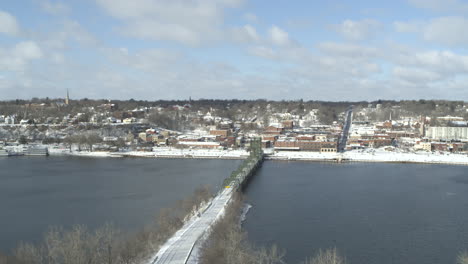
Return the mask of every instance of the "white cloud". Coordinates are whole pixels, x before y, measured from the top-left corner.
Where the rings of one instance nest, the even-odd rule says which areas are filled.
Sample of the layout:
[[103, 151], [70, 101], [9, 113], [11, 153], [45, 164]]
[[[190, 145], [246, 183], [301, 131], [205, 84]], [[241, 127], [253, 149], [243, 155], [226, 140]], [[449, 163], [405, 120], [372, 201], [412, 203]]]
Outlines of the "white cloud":
[[326, 42], [318, 44], [318, 48], [325, 53], [330, 54], [336, 56], [340, 56], [358, 58], [370, 58], [379, 56], [381, 52], [377, 48], [364, 46], [360, 45], [331, 42]]
[[423, 34], [424, 39], [428, 41], [432, 41], [446, 45], [452, 46], [463, 45], [468, 45], [468, 34], [465, 34], [466, 30], [468, 27], [468, 19], [461, 17], [443, 17], [434, 19], [424, 27]]
[[53, 15], [65, 15], [69, 13], [70, 12], [70, 8], [65, 4], [62, 2], [56, 1], [58, 2], [52, 2], [48, 0], [42, 0], [41, 4], [41, 8], [46, 12]]
[[341, 24], [333, 26], [335, 27], [333, 28], [345, 38], [350, 40], [359, 41], [363, 40], [368, 39], [376, 35], [379, 30], [380, 30], [381, 26], [380, 22], [372, 19], [365, 19], [357, 21], [351, 20], [344, 20]]
[[196, 45], [214, 40], [221, 39], [223, 34], [224, 10], [227, 8], [238, 8], [243, 2], [243, 0], [195, 0], [191, 1], [179, 0], [162, 0], [158, 1], [144, 0], [96, 0], [99, 5], [111, 15], [118, 19], [124, 21], [124, 26], [118, 30], [128, 36], [145, 39], [174, 41], [190, 45]]
[[0, 33], [4, 33], [5, 34], [14, 36], [19, 34], [20, 30], [20, 28], [17, 22], [15, 17], [8, 13], [0, 10]]
[[0, 69], [10, 71], [23, 71], [27, 66], [29, 62], [33, 60], [43, 58], [43, 52], [39, 46], [35, 42], [31, 41], [24, 41], [18, 43], [14, 46], [10, 48], [6, 48], [0, 49]]
[[403, 33], [417, 33], [426, 41], [449, 46], [464, 46], [468, 44], [468, 34], [463, 33], [468, 27], [468, 19], [458, 16], [448, 16], [446, 17], [440, 17], [425, 21], [413, 21], [407, 22], [397, 21], [393, 23], [396, 32]]
[[468, 74], [468, 56], [456, 54], [450, 51], [444, 51], [430, 50], [432, 51], [417, 52], [410, 54], [405, 54], [405, 53], [395, 56], [396, 60], [395, 62], [401, 65], [415, 67], [425, 69], [443, 74], [447, 76], [453, 76], [459, 74]]
[[438, 73], [423, 69], [418, 68], [414, 68], [402, 67], [398, 66], [393, 69], [393, 75], [398, 78], [402, 79], [409, 82], [416, 83], [427, 83], [441, 80], [443, 77], [439, 74]]
[[234, 40], [243, 43], [255, 43], [260, 42], [261, 38], [254, 27], [248, 24], [238, 28], [233, 28], [232, 33]]
[[291, 40], [289, 39], [289, 35], [287, 32], [280, 28], [274, 25], [269, 29], [269, 37], [271, 41], [274, 45], [281, 46], [286, 46], [291, 44]]

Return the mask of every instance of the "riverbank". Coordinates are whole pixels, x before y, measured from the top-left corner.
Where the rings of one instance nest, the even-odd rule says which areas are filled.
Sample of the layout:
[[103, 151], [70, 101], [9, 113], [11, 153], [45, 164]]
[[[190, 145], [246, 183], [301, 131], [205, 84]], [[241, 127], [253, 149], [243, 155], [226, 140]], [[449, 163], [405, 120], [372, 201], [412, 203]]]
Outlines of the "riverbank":
[[[440, 153], [416, 152], [409, 152], [387, 151], [380, 149], [370, 149], [366, 150], [355, 150], [342, 153], [328, 153], [297, 151], [290, 151], [272, 152], [266, 153], [266, 159], [271, 160], [286, 160], [338, 162], [377, 162], [400, 163], [416, 163], [439, 164], [468, 165], [468, 155], [464, 154]], [[151, 152], [132, 151], [128, 152], [107, 152], [71, 151], [68, 149], [49, 148], [50, 155], [65, 155], [85, 157], [134, 157], [157, 158], [177, 158], [200, 159], [244, 159], [248, 156], [248, 152], [244, 150], [214, 150], [192, 149], [157, 148]]]
[[208, 159], [244, 159], [250, 154], [245, 150], [214, 150], [192, 149], [184, 149], [162, 148], [155, 149], [154, 151], [150, 152], [137, 151], [121, 152], [82, 151], [54, 148], [49, 148], [50, 155], [59, 156], [67, 155], [69, 156], [92, 157], [135, 157], [158, 158], [185, 158]]
[[371, 150], [358, 151], [358, 150], [341, 153], [330, 153], [308, 152], [279, 152], [268, 155], [265, 159], [276, 160], [286, 160], [309, 161], [341, 162], [373, 162], [396, 163], [415, 163], [438, 164], [468, 165], [468, 155], [447, 153], [437, 153], [417, 152], [413, 153], [403, 152], [391, 152], [378, 149], [369, 149]]

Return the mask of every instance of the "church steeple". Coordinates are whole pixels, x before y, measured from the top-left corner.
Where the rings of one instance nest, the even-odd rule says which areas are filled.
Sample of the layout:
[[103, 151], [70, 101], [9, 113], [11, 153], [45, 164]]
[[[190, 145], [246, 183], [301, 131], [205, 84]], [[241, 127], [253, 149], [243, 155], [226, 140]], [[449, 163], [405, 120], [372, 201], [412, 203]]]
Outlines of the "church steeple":
[[67, 105], [69, 105], [69, 91], [67, 88], [67, 93], [65, 101], [66, 106]]

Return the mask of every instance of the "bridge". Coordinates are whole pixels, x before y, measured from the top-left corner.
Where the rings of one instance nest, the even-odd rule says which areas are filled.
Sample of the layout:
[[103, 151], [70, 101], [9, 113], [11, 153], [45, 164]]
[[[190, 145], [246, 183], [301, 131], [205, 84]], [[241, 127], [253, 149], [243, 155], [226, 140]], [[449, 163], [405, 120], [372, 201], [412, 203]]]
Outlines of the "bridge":
[[257, 168], [260, 167], [263, 161], [263, 152], [261, 148], [261, 139], [256, 139], [251, 142], [249, 157], [240, 165], [238, 169], [231, 174], [224, 182], [225, 186], [216, 196], [211, 202], [209, 206], [198, 216], [194, 216], [163, 245], [157, 254], [153, 256], [146, 264], [184, 264], [188, 263], [190, 259], [196, 258], [193, 254], [194, 249], [206, 236], [208, 230], [223, 214], [226, 207], [229, 203], [236, 191], [245, 187], [250, 179], [254, 174]]
[[341, 137], [340, 137], [338, 145], [338, 152], [343, 153], [346, 146], [348, 138], [349, 132], [351, 126], [352, 120], [353, 106], [351, 105], [346, 111], [345, 116], [345, 120]]

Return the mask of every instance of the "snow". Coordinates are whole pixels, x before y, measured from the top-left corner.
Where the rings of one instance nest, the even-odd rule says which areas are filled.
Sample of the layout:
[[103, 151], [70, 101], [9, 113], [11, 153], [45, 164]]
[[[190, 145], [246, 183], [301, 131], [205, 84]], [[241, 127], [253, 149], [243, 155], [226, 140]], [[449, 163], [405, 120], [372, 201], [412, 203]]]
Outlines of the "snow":
[[330, 153], [308, 152], [286, 152], [288, 151], [274, 153], [267, 157], [267, 159], [282, 160], [299, 160], [322, 161], [334, 161], [340, 159], [345, 161], [366, 162], [390, 162], [413, 163], [432, 163], [453, 164], [468, 165], [468, 155], [464, 154], [441, 153], [419, 152], [410, 152], [388, 151], [381, 149], [368, 149], [363, 151], [359, 150], [348, 151], [343, 153]]
[[343, 156], [344, 159], [348, 159], [352, 161], [380, 162], [398, 162], [421, 163], [432, 163], [455, 164], [468, 165], [468, 155], [461, 154], [443, 153], [419, 152], [390, 152], [379, 149], [370, 149], [372, 150], [360, 151], [353, 151], [345, 152]]
[[[316, 161], [335, 161], [339, 159], [344, 161], [367, 162], [390, 162], [413, 163], [435, 163], [468, 165], [468, 155], [464, 154], [417, 152], [387, 151], [380, 149], [367, 149], [365, 150], [355, 150], [342, 153], [327, 153], [300, 151], [280, 151], [276, 152], [270, 151], [264, 151], [267, 155], [266, 159], [275, 160], [293, 160]], [[127, 152], [99, 152], [77, 151], [71, 151], [66, 148], [49, 147], [49, 155], [65, 155], [85, 157], [123, 157], [128, 156], [135, 157], [158, 158], [196, 158], [219, 159], [242, 159], [248, 156], [248, 152], [244, 150], [191, 149], [159, 148], [154, 148], [154, 151], [150, 152], [133, 151]]]
[[97, 151], [93, 152], [87, 151], [79, 151], [73, 150], [71, 151], [67, 148], [58, 148], [53, 146], [49, 146], [49, 155], [60, 156], [66, 155], [70, 156], [91, 157], [123, 157], [127, 156], [136, 157], [163, 158], [200, 158], [223, 159], [243, 159], [249, 155], [246, 150], [238, 150], [194, 149], [157, 148], [154, 148], [154, 151], [150, 152], [137, 151], [119, 152], [107, 152]]

